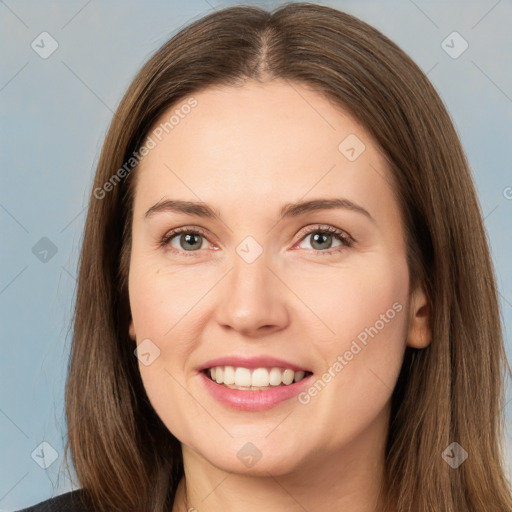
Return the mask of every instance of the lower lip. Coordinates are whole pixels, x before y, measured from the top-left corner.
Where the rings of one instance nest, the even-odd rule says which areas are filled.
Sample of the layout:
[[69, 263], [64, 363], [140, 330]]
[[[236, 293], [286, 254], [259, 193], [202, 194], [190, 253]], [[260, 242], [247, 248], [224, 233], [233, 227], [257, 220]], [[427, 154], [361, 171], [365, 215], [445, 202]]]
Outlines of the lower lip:
[[204, 371], [198, 373], [206, 387], [213, 397], [223, 404], [234, 409], [246, 411], [260, 411], [269, 409], [284, 401], [296, 396], [307, 387], [311, 374], [304, 378], [300, 381], [289, 385], [282, 385], [270, 388], [266, 390], [241, 390], [228, 388], [221, 384], [217, 383], [205, 375]]

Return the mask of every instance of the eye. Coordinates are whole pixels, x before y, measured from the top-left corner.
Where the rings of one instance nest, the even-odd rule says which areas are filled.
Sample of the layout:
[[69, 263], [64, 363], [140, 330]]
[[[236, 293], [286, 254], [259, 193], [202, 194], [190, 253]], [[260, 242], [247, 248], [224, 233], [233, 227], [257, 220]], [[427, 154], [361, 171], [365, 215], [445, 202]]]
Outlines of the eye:
[[201, 230], [183, 227], [175, 229], [165, 235], [161, 242], [161, 246], [169, 246], [174, 250], [178, 252], [194, 252], [205, 248], [205, 242], [207, 242], [205, 235]]
[[[301, 242], [294, 247], [305, 248], [301, 245], [308, 240], [314, 252], [318, 254], [330, 254], [341, 251], [348, 247], [352, 246], [354, 242], [352, 238], [343, 231], [332, 226], [325, 226], [317, 225], [305, 229], [301, 234]], [[174, 252], [183, 253], [193, 253], [208, 247], [208, 241], [206, 235], [201, 229], [195, 228], [181, 227], [168, 232], [161, 240], [160, 245], [164, 247], [170, 247]]]
[[[301, 241], [297, 246], [303, 248], [301, 244], [308, 240], [314, 252], [331, 254], [334, 252], [338, 252], [353, 245], [353, 240], [347, 234], [340, 230], [331, 226], [312, 226], [314, 227], [307, 228], [306, 231], [301, 233], [302, 236]], [[338, 242], [337, 246], [332, 244]]]

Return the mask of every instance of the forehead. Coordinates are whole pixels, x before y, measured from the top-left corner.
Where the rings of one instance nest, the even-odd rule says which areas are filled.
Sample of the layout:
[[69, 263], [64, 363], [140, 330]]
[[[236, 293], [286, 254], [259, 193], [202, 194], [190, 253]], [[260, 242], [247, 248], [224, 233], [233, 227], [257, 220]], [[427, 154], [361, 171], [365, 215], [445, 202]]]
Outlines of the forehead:
[[265, 84], [250, 82], [238, 87], [216, 87], [206, 89], [182, 100], [167, 110], [156, 122], [149, 134], [154, 146], [142, 160], [138, 173], [138, 193], [158, 195], [175, 191], [188, 197], [194, 194], [206, 202], [209, 195], [215, 200], [214, 193], [221, 194], [223, 199], [242, 202], [250, 196], [261, 200], [275, 198], [282, 202], [311, 194], [316, 195], [327, 192], [361, 195], [364, 191], [382, 196], [382, 188], [390, 188], [390, 176], [380, 149], [367, 130], [339, 106], [334, 104], [321, 95], [300, 84], [276, 80]]
[[[364, 145], [373, 152], [374, 143], [366, 129], [342, 108], [304, 85], [280, 80], [263, 84], [251, 81], [239, 87], [218, 86], [208, 88], [183, 99], [171, 107], [158, 119], [149, 134], [160, 143], [164, 138], [170, 146], [189, 146], [197, 142], [196, 151], [199, 155], [206, 149], [210, 158], [220, 156], [225, 160], [229, 155], [223, 151], [228, 148], [235, 154], [240, 147], [257, 152], [260, 158], [269, 155], [291, 159], [296, 155], [318, 158], [322, 155], [314, 152], [339, 151], [338, 144], [349, 134], [357, 135]], [[148, 160], [153, 155], [159, 151], [148, 154]]]

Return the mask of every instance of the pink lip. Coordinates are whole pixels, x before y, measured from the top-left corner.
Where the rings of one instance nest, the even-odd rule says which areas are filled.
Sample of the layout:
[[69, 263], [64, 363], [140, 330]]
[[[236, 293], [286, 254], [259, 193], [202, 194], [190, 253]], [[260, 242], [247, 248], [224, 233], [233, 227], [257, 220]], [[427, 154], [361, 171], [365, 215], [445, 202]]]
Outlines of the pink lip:
[[276, 367], [286, 369], [291, 369], [295, 371], [308, 371], [307, 369], [281, 359], [264, 356], [245, 358], [234, 356], [225, 356], [227, 357], [217, 358], [207, 362], [199, 368], [199, 372], [213, 367], [222, 366], [227, 366], [242, 367], [250, 369], [259, 368], [269, 368]]
[[[242, 390], [228, 388], [211, 380], [204, 371], [200, 371], [198, 375], [202, 383], [215, 399], [228, 407], [242, 411], [260, 411], [272, 408], [280, 403], [297, 395], [308, 386], [312, 375], [307, 376], [300, 381], [289, 385], [283, 385], [271, 387], [267, 390], [250, 390], [246, 391]], [[224, 364], [215, 364], [211, 366], [221, 366]], [[286, 367], [290, 367], [287, 362]]]

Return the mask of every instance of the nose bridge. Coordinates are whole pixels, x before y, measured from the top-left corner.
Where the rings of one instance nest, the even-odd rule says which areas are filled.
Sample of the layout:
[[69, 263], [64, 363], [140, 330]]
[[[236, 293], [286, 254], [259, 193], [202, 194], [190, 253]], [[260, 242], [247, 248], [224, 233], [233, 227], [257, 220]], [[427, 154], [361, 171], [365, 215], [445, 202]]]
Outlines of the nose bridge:
[[251, 297], [257, 298], [256, 295], [260, 296], [270, 292], [268, 280], [269, 271], [267, 267], [269, 263], [267, 254], [262, 254], [253, 260], [247, 260], [239, 254], [237, 249], [237, 253], [233, 258], [233, 263], [231, 275], [231, 282], [232, 294], [238, 296], [238, 300]]
[[283, 328], [288, 319], [284, 290], [279, 289], [280, 284], [268, 267], [272, 264], [269, 260], [269, 254], [265, 252], [261, 246], [257, 247], [253, 240], [245, 240], [237, 247], [232, 259], [231, 271], [224, 282], [217, 307], [217, 321], [224, 326], [229, 326], [238, 331], [255, 332], [261, 327]]

